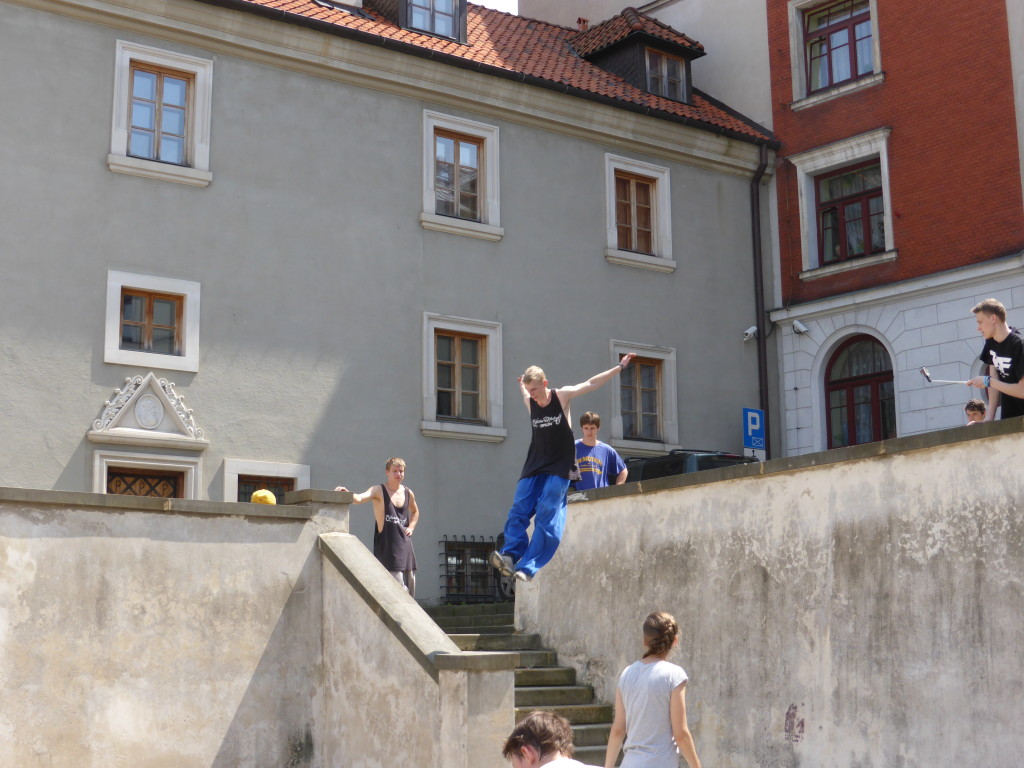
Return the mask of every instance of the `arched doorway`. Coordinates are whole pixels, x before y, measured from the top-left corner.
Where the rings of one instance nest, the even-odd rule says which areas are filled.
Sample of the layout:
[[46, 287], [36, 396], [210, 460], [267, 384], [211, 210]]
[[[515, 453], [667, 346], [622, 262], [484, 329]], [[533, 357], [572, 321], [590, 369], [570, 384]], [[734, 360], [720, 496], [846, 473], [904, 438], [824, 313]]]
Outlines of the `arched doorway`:
[[872, 442], [896, 436], [896, 423], [892, 363], [885, 346], [870, 336], [862, 334], [847, 339], [836, 349], [826, 369], [825, 382], [828, 425], [828, 447], [833, 448]]

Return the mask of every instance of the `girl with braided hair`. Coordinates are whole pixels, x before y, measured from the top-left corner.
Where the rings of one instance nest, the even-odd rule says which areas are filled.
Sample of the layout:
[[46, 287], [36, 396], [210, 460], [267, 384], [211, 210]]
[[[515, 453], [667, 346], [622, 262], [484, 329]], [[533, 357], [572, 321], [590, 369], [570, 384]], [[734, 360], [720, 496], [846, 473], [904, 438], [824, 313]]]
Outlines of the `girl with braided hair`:
[[691, 768], [701, 768], [692, 736], [688, 728], [685, 705], [686, 672], [680, 667], [666, 660], [679, 641], [679, 626], [670, 614], [658, 611], [650, 614], [643, 623], [644, 656], [621, 672], [616, 692], [614, 721], [610, 733], [604, 768], [614, 768], [619, 751], [624, 746], [624, 757], [620, 768], [678, 768], [680, 753]]

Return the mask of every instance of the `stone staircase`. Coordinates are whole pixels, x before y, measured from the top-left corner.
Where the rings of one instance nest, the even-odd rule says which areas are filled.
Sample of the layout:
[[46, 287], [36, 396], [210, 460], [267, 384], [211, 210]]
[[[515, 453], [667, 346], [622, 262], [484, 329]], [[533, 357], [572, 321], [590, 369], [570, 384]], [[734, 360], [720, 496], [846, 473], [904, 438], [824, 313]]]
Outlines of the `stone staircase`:
[[468, 651], [510, 651], [520, 653], [520, 662], [515, 671], [515, 718], [517, 722], [532, 710], [539, 709], [557, 713], [569, 720], [573, 727], [576, 759], [590, 765], [603, 766], [606, 745], [613, 714], [611, 704], [595, 703], [592, 686], [577, 685], [575, 668], [557, 666], [556, 650], [542, 648], [540, 635], [516, 633], [514, 629], [514, 603], [488, 603], [484, 604], [425, 607], [426, 611], [451, 638], [460, 649]]

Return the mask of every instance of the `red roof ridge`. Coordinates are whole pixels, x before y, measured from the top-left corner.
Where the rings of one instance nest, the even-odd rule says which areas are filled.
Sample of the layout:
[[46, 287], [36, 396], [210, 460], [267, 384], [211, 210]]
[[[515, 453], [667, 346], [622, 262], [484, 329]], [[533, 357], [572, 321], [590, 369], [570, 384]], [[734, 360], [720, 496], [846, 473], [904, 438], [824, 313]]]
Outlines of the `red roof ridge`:
[[[575, 29], [468, 3], [466, 39], [462, 42], [399, 26], [375, 10], [364, 7], [360, 15], [326, 8], [311, 0], [197, 0], [240, 10], [267, 13], [282, 23], [312, 23], [323, 32], [350, 36], [453, 65], [490, 73], [664, 119], [672, 120], [755, 143], [772, 142], [771, 132], [748, 121], [719, 104], [694, 97], [691, 104], [657, 96], [583, 58], [573, 42], [584, 35]], [[641, 23], [643, 32], [692, 49], [695, 56], [704, 54], [700, 44], [630, 8], [628, 19], [624, 12], [594, 28], [601, 34], [594, 51], [609, 45], [604, 35], [610, 32], [617, 36], [616, 43], [634, 33], [633, 24]]]

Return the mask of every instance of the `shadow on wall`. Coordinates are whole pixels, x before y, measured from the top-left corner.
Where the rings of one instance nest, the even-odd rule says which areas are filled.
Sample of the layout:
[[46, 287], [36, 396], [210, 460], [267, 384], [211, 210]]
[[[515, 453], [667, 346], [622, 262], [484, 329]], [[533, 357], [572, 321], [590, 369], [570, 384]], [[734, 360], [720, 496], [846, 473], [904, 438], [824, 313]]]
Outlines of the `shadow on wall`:
[[321, 631], [310, 631], [310, 617], [319, 616], [322, 602], [322, 575], [319, 553], [313, 548], [310, 552], [239, 704], [211, 768], [236, 768], [240, 766], [279, 766], [283, 768], [301, 768], [316, 765], [315, 757], [318, 748], [315, 724], [319, 718], [322, 700], [316, 681], [321, 651]]

